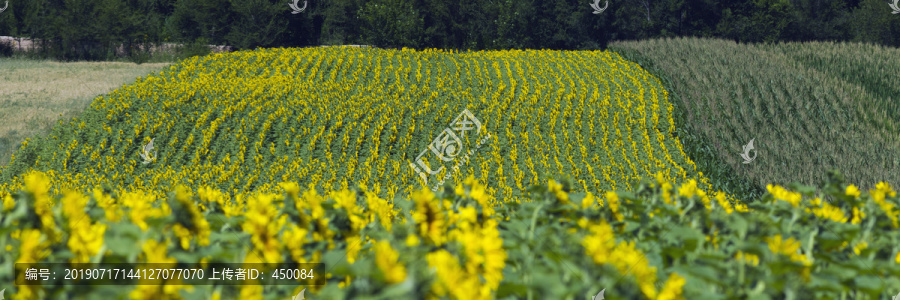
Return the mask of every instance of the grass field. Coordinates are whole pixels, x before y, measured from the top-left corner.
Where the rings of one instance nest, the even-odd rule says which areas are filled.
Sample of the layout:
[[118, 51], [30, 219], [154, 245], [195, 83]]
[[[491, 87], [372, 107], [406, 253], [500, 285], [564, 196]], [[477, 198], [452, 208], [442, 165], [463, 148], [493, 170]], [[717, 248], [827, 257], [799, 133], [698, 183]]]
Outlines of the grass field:
[[[894, 130], [890, 122], [864, 122], [889, 105], [872, 96], [866, 106], [849, 98], [869, 94], [866, 89], [801, 68], [783, 77], [753, 73], [769, 65], [784, 73], [794, 60], [785, 58], [780, 66], [758, 59], [723, 67], [721, 60], [737, 59], [747, 52], [773, 55], [763, 49], [711, 40], [677, 40], [616, 44], [616, 48], [660, 77], [610, 51], [498, 51], [472, 52], [393, 50], [362, 48], [265, 49], [187, 59], [99, 97], [77, 118], [27, 142], [0, 173], [0, 282], [12, 281], [15, 262], [240, 263], [323, 263], [316, 271], [324, 285], [190, 285], [174, 280], [161, 285], [77, 286], [59, 280], [42, 286], [18, 285], [6, 291], [21, 299], [61, 294], [78, 300], [105, 297], [141, 299], [284, 299], [305, 288], [312, 299], [585, 299], [605, 288], [609, 299], [706, 299], [837, 298], [874, 299], [900, 289], [900, 201], [890, 182], [874, 183], [879, 175], [857, 157], [872, 152], [878, 140], [862, 140], [844, 152], [814, 145], [822, 139], [809, 119], [787, 118], [808, 108], [835, 121], [823, 135], [859, 139], [863, 128], [885, 136]], [[759, 160], [751, 173], [727, 174], [740, 148], [741, 135], [757, 131], [800, 144], [779, 149], [760, 137]], [[689, 76], [666, 64], [684, 59], [657, 56], [652, 47], [663, 47], [687, 57], [700, 50], [721, 49], [709, 68]], [[862, 189], [799, 156], [798, 146], [840, 156], [849, 179], [864, 179]], [[694, 161], [682, 149], [681, 139], [718, 141], [721, 147], [704, 153], [723, 162]], [[803, 173], [822, 171], [816, 185], [786, 183], [806, 179], [764, 164], [772, 160]], [[748, 179], [759, 197], [741, 200], [713, 188], [720, 186], [742, 191], [735, 183]], [[733, 88], [747, 95], [753, 109], [743, 112], [725, 96]], [[732, 82], [728, 70], [743, 68], [754, 89]], [[152, 140], [155, 149], [143, 164], [142, 148]], [[803, 100], [800, 91], [815, 94], [824, 101]], [[699, 171], [714, 165], [712, 180]], [[783, 88], [764, 89], [763, 79]], [[696, 75], [703, 84], [691, 84], [686, 77]], [[826, 86], [795, 87], [825, 82]]]
[[133, 82], [135, 78], [163, 68], [166, 64], [146, 64], [138, 65], [131, 63], [89, 62], [64, 63], [49, 61], [40, 61], [21, 59], [0, 58], [0, 99], [0, 119], [4, 120], [0, 126], [0, 166], [5, 166], [13, 153], [26, 138], [45, 134], [60, 120], [68, 120], [82, 113], [96, 96], [107, 93], [126, 84]]

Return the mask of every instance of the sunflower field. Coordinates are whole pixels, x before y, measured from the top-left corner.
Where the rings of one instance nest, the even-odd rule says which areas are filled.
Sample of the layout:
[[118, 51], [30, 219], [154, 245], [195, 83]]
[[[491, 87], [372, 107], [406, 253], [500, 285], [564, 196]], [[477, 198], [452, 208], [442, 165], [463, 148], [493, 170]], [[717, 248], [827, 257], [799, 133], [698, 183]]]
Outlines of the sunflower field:
[[[2, 174], [9, 189], [22, 186], [11, 178], [28, 170], [54, 170], [52, 181], [61, 183], [57, 190], [105, 184], [149, 190], [170, 190], [176, 183], [208, 184], [233, 194], [274, 188], [279, 181], [293, 180], [306, 187], [310, 182], [324, 189], [345, 189], [354, 184], [364, 184], [389, 197], [409, 193], [421, 186], [409, 165], [459, 112], [469, 109], [493, 138], [453, 178], [457, 183], [470, 174], [491, 183], [491, 190], [507, 196], [551, 177], [570, 176], [582, 191], [628, 189], [643, 177], [662, 171], [667, 178], [703, 178], [680, 149], [678, 139], [672, 136], [672, 109], [659, 82], [637, 66], [610, 52], [515, 51], [460, 53], [356, 48], [316, 48], [308, 49], [275, 49], [214, 55], [188, 61], [96, 99], [82, 117], [59, 127], [45, 140], [29, 141]], [[153, 138], [159, 155], [155, 163], [143, 165], [138, 152]]]
[[[610, 299], [848, 298], [876, 299], [886, 291], [900, 289], [900, 235], [897, 230], [900, 200], [888, 182], [863, 191], [832, 172], [823, 186], [769, 185], [763, 198], [745, 201], [711, 189], [711, 183], [682, 150], [673, 119], [674, 107], [660, 81], [637, 65], [610, 51], [500, 51], [474, 52], [395, 50], [364, 48], [311, 48], [303, 49], [264, 49], [192, 58], [96, 99], [79, 118], [59, 123], [50, 134], [26, 142], [0, 174], [0, 282], [17, 282], [26, 263], [318, 264], [316, 285], [193, 285], [175, 280], [143, 285], [78, 285], [58, 279], [39, 285], [9, 285], [10, 299], [91, 299], [102, 297], [137, 299], [284, 299], [305, 290], [308, 299], [585, 299], [604, 289]], [[475, 135], [448, 135], [464, 112], [478, 127]], [[432, 154], [467, 153], [464, 159]]]

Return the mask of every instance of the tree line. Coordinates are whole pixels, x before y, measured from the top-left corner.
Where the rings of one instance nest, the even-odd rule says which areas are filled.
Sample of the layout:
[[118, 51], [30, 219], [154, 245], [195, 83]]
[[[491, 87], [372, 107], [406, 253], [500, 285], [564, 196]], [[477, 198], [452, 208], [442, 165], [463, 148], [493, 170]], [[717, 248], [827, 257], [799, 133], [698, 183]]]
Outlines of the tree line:
[[589, 0], [309, 0], [303, 13], [292, 14], [288, 5], [292, 0], [11, 0], [8, 9], [0, 15], [0, 35], [32, 38], [40, 41], [38, 54], [62, 60], [105, 60], [115, 55], [117, 47], [123, 47], [127, 55], [139, 55], [147, 46], [169, 42], [185, 44], [202, 43], [231, 46], [240, 50], [261, 47], [295, 47], [340, 44], [365, 44], [388, 48], [499, 49], [604, 49], [609, 41], [684, 36], [715, 37], [744, 42], [808, 41], [819, 40], [868, 42], [891, 46], [900, 46], [900, 14], [892, 14], [886, 0], [742, 0], [726, 1], [704, 0], [611, 0], [603, 13], [594, 14]]

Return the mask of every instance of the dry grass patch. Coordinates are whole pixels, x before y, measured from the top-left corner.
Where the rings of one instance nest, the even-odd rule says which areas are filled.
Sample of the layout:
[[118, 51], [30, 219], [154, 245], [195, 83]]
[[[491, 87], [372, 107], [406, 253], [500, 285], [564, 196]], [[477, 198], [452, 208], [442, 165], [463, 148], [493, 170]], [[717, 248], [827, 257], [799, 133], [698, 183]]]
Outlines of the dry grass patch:
[[76, 62], [68, 63], [22, 59], [0, 59], [0, 100], [0, 165], [7, 165], [12, 154], [26, 138], [45, 133], [57, 120], [73, 118], [87, 107], [96, 96], [107, 93], [123, 85], [133, 82], [135, 78], [160, 70], [170, 64], [166, 63], [144, 64], [138, 65], [133, 63], [119, 62]]

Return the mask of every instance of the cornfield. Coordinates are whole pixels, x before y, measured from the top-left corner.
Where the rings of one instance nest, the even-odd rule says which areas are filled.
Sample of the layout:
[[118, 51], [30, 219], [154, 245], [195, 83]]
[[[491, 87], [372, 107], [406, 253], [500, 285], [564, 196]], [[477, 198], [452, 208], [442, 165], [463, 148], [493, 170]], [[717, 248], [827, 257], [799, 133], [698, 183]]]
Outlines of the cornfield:
[[[812, 185], [822, 185], [829, 170], [836, 169], [844, 173], [848, 181], [870, 188], [881, 181], [897, 184], [900, 179], [900, 151], [898, 107], [896, 99], [900, 65], [895, 58], [900, 51], [871, 45], [822, 43], [784, 43], [773, 45], [744, 45], [726, 41], [689, 38], [616, 43], [612, 48], [617, 51], [634, 53], [646, 60], [668, 78], [675, 105], [683, 111], [686, 130], [693, 136], [685, 137], [685, 146], [692, 155], [701, 152], [711, 153], [711, 159], [702, 161], [700, 168], [716, 180], [734, 174], [743, 179], [739, 184], [763, 187], [770, 183], [786, 183], [797, 182]], [[738, 153], [753, 138], [759, 155], [751, 164], [744, 164]]]

